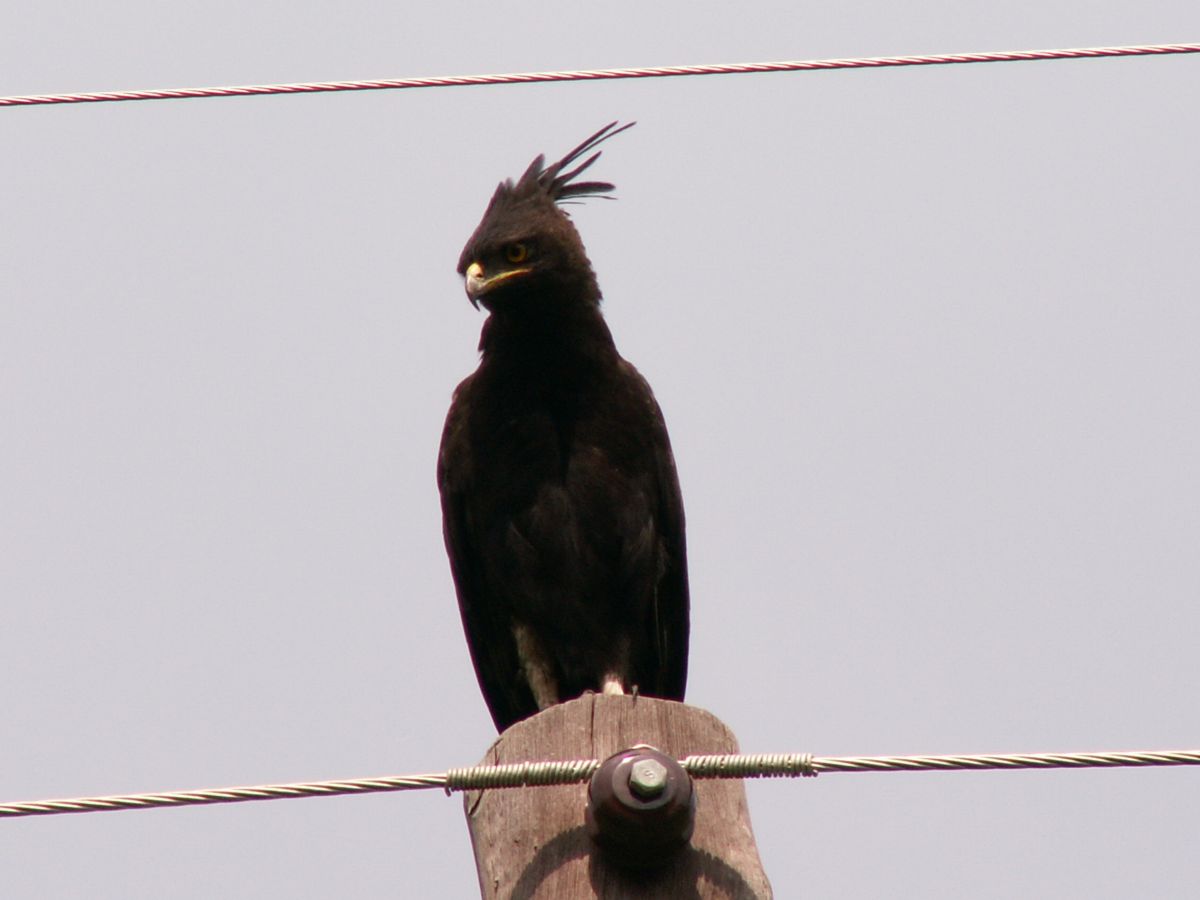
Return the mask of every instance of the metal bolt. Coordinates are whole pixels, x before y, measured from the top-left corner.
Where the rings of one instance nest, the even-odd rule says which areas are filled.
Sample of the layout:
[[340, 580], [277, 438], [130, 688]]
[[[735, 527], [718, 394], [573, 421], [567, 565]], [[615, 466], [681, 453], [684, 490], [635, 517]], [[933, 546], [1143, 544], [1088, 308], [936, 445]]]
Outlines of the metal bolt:
[[667, 786], [668, 774], [666, 767], [656, 760], [651, 758], [637, 760], [631, 767], [629, 778], [629, 786], [632, 792], [645, 799], [652, 798], [661, 795]]

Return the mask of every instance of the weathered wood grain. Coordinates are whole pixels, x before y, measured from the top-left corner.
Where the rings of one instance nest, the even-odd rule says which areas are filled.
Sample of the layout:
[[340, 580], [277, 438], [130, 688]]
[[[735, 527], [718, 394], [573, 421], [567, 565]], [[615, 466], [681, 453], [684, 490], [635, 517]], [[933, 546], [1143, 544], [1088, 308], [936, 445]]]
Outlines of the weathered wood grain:
[[[680, 898], [684, 900], [758, 900], [773, 896], [754, 845], [743, 783], [738, 780], [697, 780], [698, 808], [693, 842], [660, 870], [647, 875], [632, 875], [611, 867], [588, 838], [584, 825], [587, 784], [468, 792], [465, 804], [484, 900], [591, 900], [595, 898]], [[643, 697], [587, 695], [547, 710], [508, 729], [490, 749], [481, 764], [605, 757], [638, 744], [647, 743], [679, 759], [691, 754], [738, 753], [737, 741], [727, 727], [706, 711], [680, 703]]]

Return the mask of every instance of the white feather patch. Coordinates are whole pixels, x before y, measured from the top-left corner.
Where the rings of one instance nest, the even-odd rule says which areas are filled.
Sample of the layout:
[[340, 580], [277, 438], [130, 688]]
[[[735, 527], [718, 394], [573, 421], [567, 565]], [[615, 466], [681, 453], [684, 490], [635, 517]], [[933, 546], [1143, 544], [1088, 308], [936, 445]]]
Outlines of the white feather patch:
[[516, 624], [513, 630], [518, 656], [530, 688], [539, 709], [545, 709], [559, 702], [559, 691], [552, 669], [536, 637], [528, 627], [522, 624]]

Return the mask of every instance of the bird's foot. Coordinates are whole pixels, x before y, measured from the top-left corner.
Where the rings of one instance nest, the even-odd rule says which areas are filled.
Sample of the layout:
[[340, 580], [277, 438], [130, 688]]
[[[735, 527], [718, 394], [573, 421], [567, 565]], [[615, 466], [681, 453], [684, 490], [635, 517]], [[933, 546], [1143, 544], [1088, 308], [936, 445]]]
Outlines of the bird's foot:
[[605, 695], [624, 695], [625, 691], [622, 683], [620, 679], [613, 676], [609, 676], [604, 679], [601, 692]]

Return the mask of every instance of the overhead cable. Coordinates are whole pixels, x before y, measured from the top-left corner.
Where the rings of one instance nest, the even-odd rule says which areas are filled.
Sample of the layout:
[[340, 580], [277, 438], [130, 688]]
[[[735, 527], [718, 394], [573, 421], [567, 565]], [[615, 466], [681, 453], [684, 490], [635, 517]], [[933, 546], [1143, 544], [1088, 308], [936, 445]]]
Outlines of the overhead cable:
[[909, 56], [867, 57], [750, 63], [554, 71], [329, 82], [310, 82], [233, 86], [31, 95], [0, 96], [0, 106], [25, 106], [125, 101], [184, 99], [443, 87], [453, 87], [691, 76], [696, 75], [723, 75], [867, 68], [879, 68], [1003, 62], [1020, 62], [1200, 53], [1200, 43], [1185, 43], [1085, 48], [1011, 51]]
[[[452, 769], [445, 773], [236, 787], [18, 802], [0, 804], [0, 818], [200, 805], [441, 788], [448, 793], [455, 791], [575, 784], [589, 780], [601, 763], [597, 759], [522, 763]], [[690, 756], [679, 762], [694, 778], [745, 778], [810, 777], [820, 774], [846, 772], [890, 772], [1182, 766], [1200, 765], [1200, 750], [986, 755], [815, 757], [809, 754], [741, 754]]]

